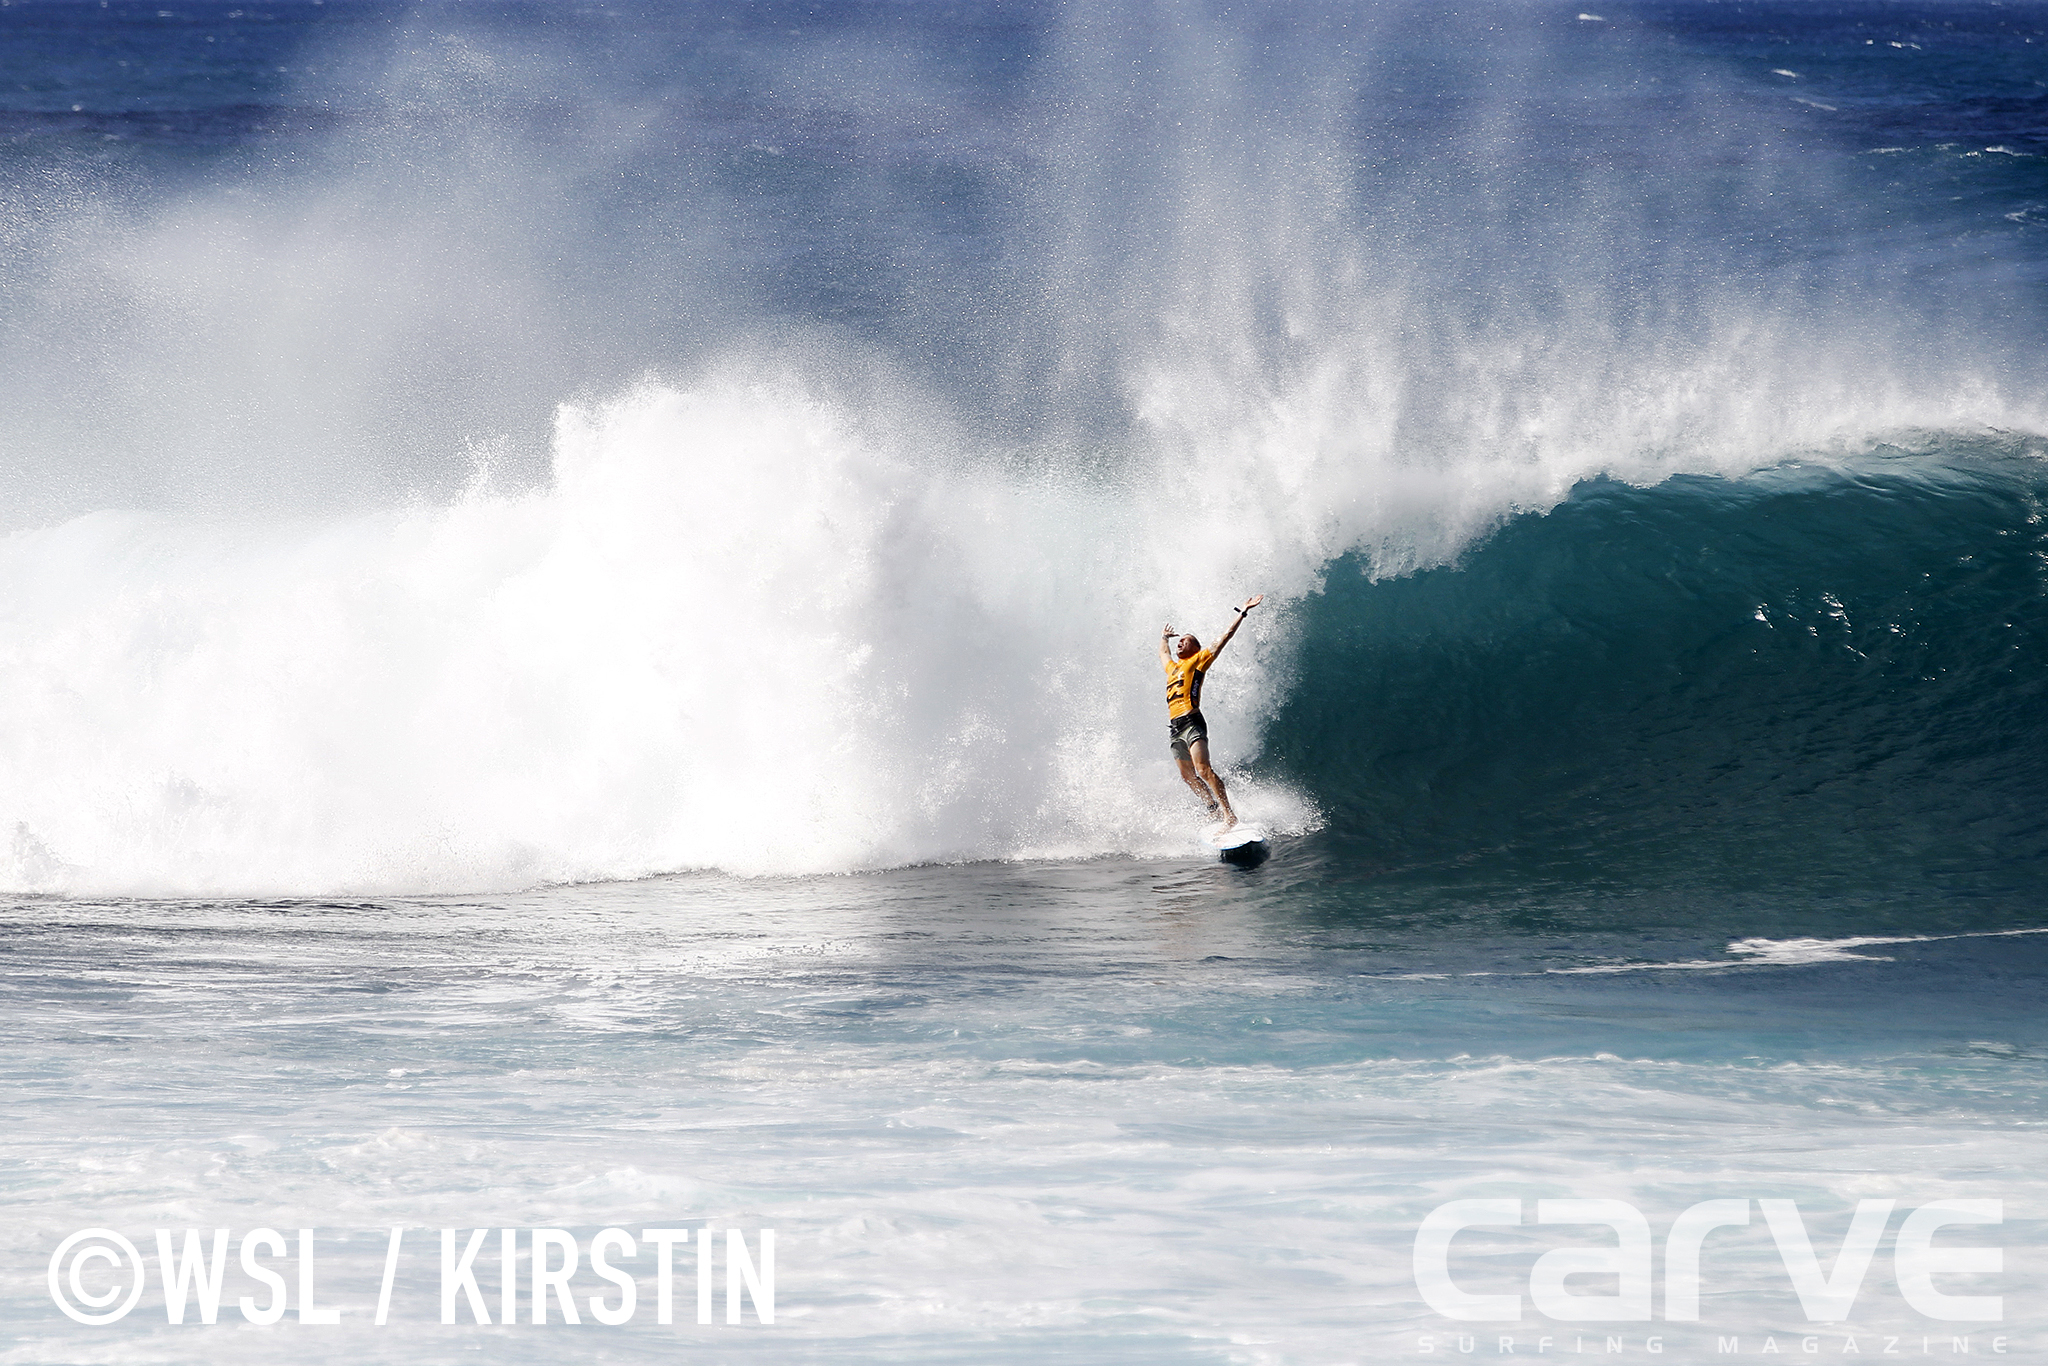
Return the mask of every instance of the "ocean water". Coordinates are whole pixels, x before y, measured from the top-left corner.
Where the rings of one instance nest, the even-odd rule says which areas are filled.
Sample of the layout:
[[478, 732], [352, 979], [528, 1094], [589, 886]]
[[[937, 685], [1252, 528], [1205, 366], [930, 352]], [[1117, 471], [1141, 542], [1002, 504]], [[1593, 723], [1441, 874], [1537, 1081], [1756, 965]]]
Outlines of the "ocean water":
[[[1329, 1363], [1481, 1357], [2037, 1359], [2048, 1347], [2048, 520], [2048, 6], [2000, 2], [1491, 5], [590, 4], [0, 0], [0, 1076], [0, 1362], [662, 1361]], [[1163, 620], [1212, 638], [1250, 592], [1268, 595], [1209, 678], [1204, 705], [1234, 802], [1274, 835], [1257, 869], [1218, 864], [1165, 750], [1154, 643]], [[697, 1322], [695, 1251], [678, 1248], [675, 1323], [655, 1321], [656, 1253], [620, 1253], [640, 1308], [603, 1323], [593, 1251], [604, 1229], [735, 1229], [774, 1289]], [[1417, 1244], [1433, 1210], [1481, 1199], [1521, 1214], [1458, 1233], [1444, 1262], [1461, 1293], [1516, 1297], [1517, 1318], [1458, 1319], [1426, 1287]], [[170, 1311], [156, 1230], [230, 1233], [218, 1322]], [[441, 1230], [512, 1229], [518, 1322], [502, 1322], [500, 1239], [481, 1240], [477, 1301], [441, 1323]], [[251, 1320], [270, 1292], [242, 1257], [261, 1228], [286, 1279], [313, 1249], [332, 1322]], [[1744, 1207], [1705, 1242], [1697, 1318], [1672, 1301], [1674, 1220], [1707, 1200]], [[60, 1243], [87, 1228], [126, 1236], [144, 1273], [132, 1313], [87, 1325], [60, 1310], [127, 1293], [121, 1256], [63, 1263]], [[579, 1323], [533, 1322], [537, 1229], [573, 1244]], [[1911, 1210], [1994, 1201], [1999, 1222], [1943, 1228], [1931, 1283], [1913, 1278]], [[1638, 1211], [1651, 1242], [1544, 1201]]]

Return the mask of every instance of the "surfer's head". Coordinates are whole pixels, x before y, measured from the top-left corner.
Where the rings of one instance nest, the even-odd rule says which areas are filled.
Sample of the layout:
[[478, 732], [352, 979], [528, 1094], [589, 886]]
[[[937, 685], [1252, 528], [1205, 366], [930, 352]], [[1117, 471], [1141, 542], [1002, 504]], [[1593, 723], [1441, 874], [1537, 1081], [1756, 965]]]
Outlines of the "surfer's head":
[[1190, 633], [1180, 636], [1177, 648], [1177, 657], [1181, 659], [1187, 659], [1192, 657], [1200, 651], [1201, 647], [1199, 640]]

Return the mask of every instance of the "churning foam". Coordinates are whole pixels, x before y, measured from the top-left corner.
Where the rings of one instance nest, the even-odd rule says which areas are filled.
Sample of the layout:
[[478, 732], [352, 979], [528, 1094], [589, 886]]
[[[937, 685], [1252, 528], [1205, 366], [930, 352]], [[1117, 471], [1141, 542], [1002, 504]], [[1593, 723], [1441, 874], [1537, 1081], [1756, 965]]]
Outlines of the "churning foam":
[[[10, 538], [2, 554], [14, 590], [3, 659], [14, 717], [0, 737], [9, 849], [0, 880], [15, 889], [182, 891], [448, 888], [618, 877], [709, 865], [747, 873], [816, 872], [936, 860], [1181, 849], [1191, 822], [1165, 754], [1151, 639], [1129, 621], [1144, 571], [1129, 517], [1048, 481], [938, 468], [787, 384], [723, 379], [687, 391], [649, 386], [602, 408], [562, 410], [552, 485], [528, 494], [268, 528], [106, 513]], [[1259, 689], [1258, 649], [1247, 640], [1211, 688], [1221, 756], [1242, 758], [1257, 741], [1247, 717]], [[1281, 826], [1308, 818], [1297, 798], [1241, 784], [1246, 807]]]

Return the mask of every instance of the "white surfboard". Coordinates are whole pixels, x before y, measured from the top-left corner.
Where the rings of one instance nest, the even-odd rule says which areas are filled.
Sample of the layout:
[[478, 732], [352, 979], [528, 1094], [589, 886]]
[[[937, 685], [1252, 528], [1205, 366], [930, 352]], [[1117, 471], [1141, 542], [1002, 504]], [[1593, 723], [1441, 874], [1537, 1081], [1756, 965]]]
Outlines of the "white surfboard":
[[1223, 861], [1230, 863], [1255, 866], [1270, 854], [1266, 833], [1262, 827], [1246, 822], [1240, 822], [1233, 826], [1226, 828], [1219, 824], [1209, 827], [1204, 833], [1206, 841], [1218, 850]]

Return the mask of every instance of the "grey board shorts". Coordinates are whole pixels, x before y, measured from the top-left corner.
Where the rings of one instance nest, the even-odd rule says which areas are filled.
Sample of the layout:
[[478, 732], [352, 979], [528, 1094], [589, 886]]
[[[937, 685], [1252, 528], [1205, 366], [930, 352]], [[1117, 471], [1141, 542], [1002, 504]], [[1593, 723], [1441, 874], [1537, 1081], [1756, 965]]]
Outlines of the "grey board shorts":
[[1177, 760], [1190, 760], [1190, 747], [1193, 743], [1207, 740], [1206, 722], [1200, 710], [1195, 710], [1183, 716], [1169, 719], [1170, 748]]

